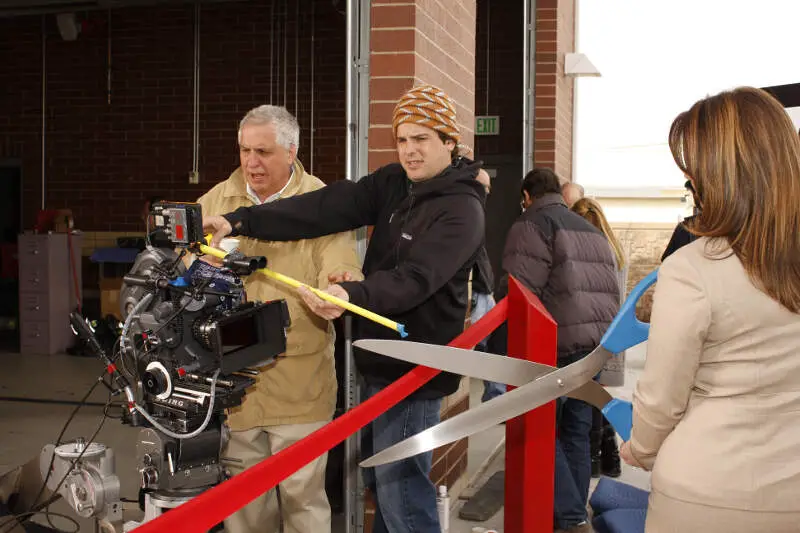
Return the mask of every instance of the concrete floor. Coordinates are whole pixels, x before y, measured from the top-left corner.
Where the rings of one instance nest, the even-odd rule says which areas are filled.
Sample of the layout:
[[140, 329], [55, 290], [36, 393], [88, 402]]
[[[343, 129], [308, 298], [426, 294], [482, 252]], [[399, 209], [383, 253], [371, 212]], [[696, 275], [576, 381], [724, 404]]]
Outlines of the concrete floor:
[[[95, 359], [69, 356], [35, 356], [7, 353], [0, 353], [0, 444], [0, 474], [36, 456], [44, 445], [54, 442], [60, 430], [73, 408], [69, 405], [18, 401], [8, 401], [7, 398], [34, 398], [67, 401], [78, 401], [102, 372], [102, 364]], [[138, 475], [134, 468], [136, 439], [139, 429], [124, 426], [115, 420], [106, 420], [96, 440], [114, 449], [116, 454], [117, 473], [121, 480], [121, 494], [123, 498], [135, 499], [138, 492]], [[467, 479], [471, 479], [503, 437], [505, 426], [498, 426], [470, 438]], [[93, 406], [81, 409], [64, 436], [65, 440], [92, 436], [102, 417], [102, 408]], [[463, 502], [453, 493], [452, 498], [450, 533], [472, 533], [475, 527], [494, 529], [502, 533], [503, 517], [502, 509], [486, 522], [476, 523], [458, 519], [458, 511]], [[645, 350], [643, 345], [628, 351], [626, 386], [609, 390], [617, 397], [629, 398], [638, 375], [643, 367]], [[649, 485], [649, 474], [625, 466], [621, 480], [646, 489]], [[476, 484], [478, 486], [505, 465], [502, 451], [494, 459]], [[100, 385], [89, 398], [90, 402], [104, 403], [107, 398], [107, 390]], [[474, 379], [471, 388], [471, 402], [479, 401], [482, 383]], [[53, 511], [74, 515], [64, 502], [60, 501], [52, 507]], [[341, 515], [334, 519], [334, 533], [342, 533], [344, 520]], [[79, 520], [82, 531], [93, 531], [93, 524], [87, 520]], [[56, 525], [70, 531], [72, 526], [54, 519]]]

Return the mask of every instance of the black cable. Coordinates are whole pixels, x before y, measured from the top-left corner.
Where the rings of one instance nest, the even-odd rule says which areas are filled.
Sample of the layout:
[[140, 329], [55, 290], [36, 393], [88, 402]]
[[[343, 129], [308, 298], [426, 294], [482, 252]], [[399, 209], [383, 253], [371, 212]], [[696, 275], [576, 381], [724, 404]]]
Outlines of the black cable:
[[176, 269], [179, 263], [187, 254], [187, 250], [184, 248], [182, 248], [178, 255], [178, 256], [174, 262], [172, 263], [168, 269], [167, 275], [171, 275]]
[[121, 414], [117, 416], [109, 414], [109, 408], [113, 406], [114, 407], [119, 407], [120, 409], [124, 408], [126, 404], [122, 402], [115, 402], [117, 403], [111, 401], [112, 397], [112, 393], [109, 393], [108, 401], [107, 401], [103, 410], [103, 413], [105, 417], [110, 419], [121, 420], [124, 418]]
[[19, 514], [0, 524], [0, 526], [2, 533], [8, 533], [17, 524], [12, 524], [12, 527], [4, 527], [9, 524], [22, 519], [27, 520], [38, 514], [43, 514], [48, 517], [48, 522], [50, 522], [49, 517], [52, 516], [56, 516], [64, 519], [70, 522], [74, 525], [75, 529], [69, 531], [53, 526], [53, 528], [62, 533], [76, 533], [80, 531], [80, 524], [73, 517], [60, 513], [47, 510], [48, 511], [33, 511]]
[[0, 402], [27, 403], [32, 403], [49, 404], [74, 406], [79, 405], [87, 407], [104, 407], [106, 403], [96, 402], [81, 402], [74, 400], [63, 400], [44, 398], [16, 397], [18, 396], [0, 396]]

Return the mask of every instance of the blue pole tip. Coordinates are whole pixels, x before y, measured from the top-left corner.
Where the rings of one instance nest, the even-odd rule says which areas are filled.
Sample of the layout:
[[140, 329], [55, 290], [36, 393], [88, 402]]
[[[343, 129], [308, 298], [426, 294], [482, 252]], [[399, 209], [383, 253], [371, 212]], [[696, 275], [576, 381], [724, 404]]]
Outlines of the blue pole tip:
[[408, 335], [403, 324], [398, 324], [397, 330], [401, 337], [402, 338], [406, 338]]

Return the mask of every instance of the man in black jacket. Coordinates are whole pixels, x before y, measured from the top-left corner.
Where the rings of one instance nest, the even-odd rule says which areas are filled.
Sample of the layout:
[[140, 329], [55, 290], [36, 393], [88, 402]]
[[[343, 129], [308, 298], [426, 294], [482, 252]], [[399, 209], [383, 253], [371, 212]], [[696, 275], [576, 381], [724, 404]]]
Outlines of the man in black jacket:
[[[619, 291], [615, 262], [611, 248], [603, 233], [566, 206], [556, 174], [548, 168], [537, 168], [527, 174], [522, 185], [523, 204], [526, 210], [509, 231], [503, 255], [503, 269], [522, 283], [538, 297], [557, 324], [557, 363], [560, 368], [581, 359], [597, 346], [619, 309]], [[560, 398], [558, 402], [558, 437], [556, 442], [555, 489], [555, 519], [560, 530], [575, 533], [587, 533], [593, 531], [588, 521], [586, 506], [591, 475], [590, 445], [589, 438], [592, 422], [591, 406], [579, 400]]]
[[[394, 108], [393, 126], [400, 163], [385, 166], [356, 182], [339, 181], [317, 191], [255, 207], [243, 208], [222, 217], [204, 217], [204, 228], [214, 231], [214, 242], [231, 233], [277, 242], [317, 237], [369, 225], [374, 226], [363, 266], [364, 282], [355, 282], [340, 278], [326, 292], [406, 325], [408, 340], [445, 345], [463, 330], [467, 306], [467, 282], [484, 237], [484, 190], [475, 179], [480, 165], [452, 154], [460, 138], [453, 102], [442, 90], [428, 85], [411, 89]], [[375, 533], [440, 533], [435, 488], [429, 478], [432, 454], [428, 453], [365, 471], [366, 485], [371, 489], [376, 504]], [[461, 377], [443, 373], [372, 422], [363, 432], [363, 451], [367, 457], [438, 423], [442, 398], [456, 391]], [[367, 399], [409, 371], [412, 365], [359, 350], [355, 352], [356, 364], [365, 382], [364, 395]], [[359, 338], [398, 338], [397, 332], [357, 317], [355, 335]], [[301, 289], [305, 302], [317, 315], [330, 320], [342, 314], [341, 308], [325, 302], [309, 291]]]

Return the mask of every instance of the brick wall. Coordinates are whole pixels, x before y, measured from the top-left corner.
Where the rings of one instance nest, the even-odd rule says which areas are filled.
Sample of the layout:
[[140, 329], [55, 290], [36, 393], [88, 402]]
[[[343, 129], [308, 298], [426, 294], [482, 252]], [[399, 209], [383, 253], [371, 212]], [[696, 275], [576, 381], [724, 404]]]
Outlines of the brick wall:
[[391, 127], [392, 110], [399, 97], [407, 90], [417, 84], [428, 83], [440, 87], [455, 101], [458, 120], [462, 134], [462, 142], [472, 146], [474, 141], [475, 72], [475, 0], [416, 0], [412, 2], [388, 2], [372, 3], [371, 17], [369, 169], [373, 169], [397, 160]]
[[[45, 19], [47, 76], [46, 127], [46, 207], [74, 209], [77, 228], [96, 231], [135, 231], [141, 228], [139, 215], [144, 198], [157, 193], [173, 199], [192, 200], [226, 176], [237, 166], [236, 131], [240, 119], [249, 108], [265, 103], [284, 104], [298, 115], [301, 126], [300, 159], [310, 167], [312, 85], [314, 106], [314, 172], [326, 181], [344, 178], [345, 16], [328, 0], [304, 2], [298, 26], [298, 4], [262, 1], [202, 5], [201, 10], [200, 112], [200, 184], [188, 185], [188, 174], [192, 166], [193, 6], [181, 6], [116, 9], [109, 11], [83, 12], [85, 30], [74, 43], [61, 40], [52, 15]], [[41, 120], [42, 17], [31, 16], [0, 20], [0, 134], [0, 158], [18, 158], [22, 161], [24, 224], [30, 226], [41, 203]], [[109, 28], [111, 37], [111, 93], [107, 91]], [[311, 74], [311, 55], [316, 61], [313, 80]], [[315, 39], [310, 38], [313, 23]]]
[[536, 4], [534, 114], [534, 166], [545, 166], [553, 168], [563, 180], [571, 181], [572, 165], [572, 120], [574, 79], [564, 76], [564, 55], [574, 51], [574, 0], [538, 0]]

